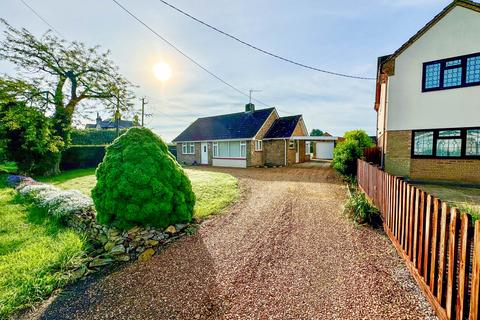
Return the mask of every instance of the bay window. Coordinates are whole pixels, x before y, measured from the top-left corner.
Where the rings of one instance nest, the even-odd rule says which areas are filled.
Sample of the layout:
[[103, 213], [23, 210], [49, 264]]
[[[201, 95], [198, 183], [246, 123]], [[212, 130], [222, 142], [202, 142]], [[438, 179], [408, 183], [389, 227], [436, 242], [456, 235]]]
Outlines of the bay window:
[[217, 142], [213, 142], [213, 156], [216, 158], [235, 158], [242, 159], [246, 158], [246, 141], [221, 141]]
[[422, 91], [424, 92], [448, 89], [471, 86], [476, 85], [480, 85], [480, 53], [473, 54], [446, 59], [423, 63], [423, 76]]
[[412, 140], [412, 158], [462, 158], [466, 159], [471, 158], [480, 158], [480, 128], [463, 128], [461, 129], [447, 129], [421, 130], [413, 131]]

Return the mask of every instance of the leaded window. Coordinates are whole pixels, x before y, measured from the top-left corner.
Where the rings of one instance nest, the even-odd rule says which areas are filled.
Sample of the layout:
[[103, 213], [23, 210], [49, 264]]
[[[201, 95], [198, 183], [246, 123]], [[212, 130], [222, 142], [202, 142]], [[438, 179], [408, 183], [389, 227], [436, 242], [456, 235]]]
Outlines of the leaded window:
[[433, 131], [420, 131], [414, 133], [414, 155], [420, 155], [422, 156], [433, 155]]
[[423, 63], [423, 80], [422, 89], [424, 92], [431, 91], [456, 88], [475, 85], [480, 85], [480, 53], [472, 54], [458, 57]]
[[480, 158], [480, 128], [462, 128], [460, 129], [442, 129], [422, 130], [414, 131], [412, 137], [412, 158]]
[[477, 57], [472, 57], [467, 59], [467, 67], [466, 82], [470, 84], [473, 83], [480, 83], [480, 56], [475, 56]]
[[467, 156], [480, 156], [480, 129], [475, 129], [473, 130], [467, 130], [466, 155]]
[[438, 88], [440, 85], [440, 63], [436, 63], [436, 64], [427, 65], [426, 67], [425, 76], [425, 88], [427, 89]]
[[462, 84], [462, 67], [458, 68], [446, 69], [444, 72], [444, 80], [443, 84], [444, 88], [459, 86]]

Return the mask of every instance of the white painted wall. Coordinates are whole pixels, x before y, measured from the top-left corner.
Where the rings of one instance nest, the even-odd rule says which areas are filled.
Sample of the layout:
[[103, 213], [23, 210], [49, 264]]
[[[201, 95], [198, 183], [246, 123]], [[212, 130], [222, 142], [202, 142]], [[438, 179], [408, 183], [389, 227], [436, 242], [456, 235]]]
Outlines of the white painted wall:
[[212, 166], [225, 167], [232, 167], [245, 168], [247, 167], [246, 160], [247, 159], [214, 159], [216, 158], [212, 159]]
[[388, 96], [387, 130], [401, 130], [424, 129], [480, 126], [480, 86], [436, 91], [422, 93], [422, 66], [424, 62], [480, 52], [480, 13], [458, 6], [448, 14], [408, 48], [395, 61], [395, 76], [389, 77]]

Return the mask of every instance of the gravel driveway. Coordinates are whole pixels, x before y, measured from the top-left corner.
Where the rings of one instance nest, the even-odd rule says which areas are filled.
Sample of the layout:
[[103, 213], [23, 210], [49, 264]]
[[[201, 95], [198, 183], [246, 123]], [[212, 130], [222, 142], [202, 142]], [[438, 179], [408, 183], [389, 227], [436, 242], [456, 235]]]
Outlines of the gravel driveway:
[[78, 284], [67, 290], [42, 311], [41, 319], [417, 319], [434, 318], [433, 312], [385, 235], [380, 231], [354, 225], [342, 215], [342, 204], [346, 199], [346, 189], [330, 168], [276, 168], [272, 169], [215, 169], [237, 176], [244, 191], [242, 198], [224, 214], [205, 222], [195, 236], [184, 238], [168, 247], [165, 251], [145, 263], [133, 263], [103, 278]]

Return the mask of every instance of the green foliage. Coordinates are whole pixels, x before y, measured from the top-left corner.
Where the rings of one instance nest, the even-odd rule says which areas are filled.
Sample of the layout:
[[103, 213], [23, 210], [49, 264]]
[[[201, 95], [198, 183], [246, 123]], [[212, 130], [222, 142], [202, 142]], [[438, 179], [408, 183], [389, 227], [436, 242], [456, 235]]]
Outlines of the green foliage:
[[[80, 130], [82, 129], [73, 129], [71, 133], [71, 143], [74, 145], [107, 145], [112, 143], [117, 137], [116, 130], [110, 129], [106, 130], [86, 129]], [[126, 129], [121, 129], [123, 130], [119, 130], [119, 134], [121, 135], [127, 131]]]
[[195, 198], [190, 181], [181, 167], [172, 156], [164, 142], [150, 130], [145, 128], [131, 128], [123, 135], [116, 139], [112, 145], [108, 146], [105, 158], [96, 171], [97, 183], [92, 191], [92, 195], [97, 211], [97, 218], [100, 223], [111, 224], [123, 229], [128, 228], [136, 224], [163, 228], [174, 223], [188, 222], [192, 219]]
[[44, 175], [50, 173], [54, 169], [60, 158], [60, 154], [59, 150], [64, 144], [62, 139], [53, 132], [51, 119], [35, 108], [25, 106], [23, 103], [9, 103], [0, 106], [0, 139], [5, 147], [5, 152], [8, 159], [16, 162], [20, 172], [32, 175]]
[[465, 204], [463, 204], [459, 206], [460, 213], [461, 212], [471, 216], [473, 221], [475, 221], [480, 220], [480, 208]]
[[349, 140], [345, 140], [345, 141], [338, 143], [334, 150], [334, 153], [332, 163], [332, 167], [340, 173], [345, 176], [352, 176], [356, 174], [357, 160], [363, 156], [363, 150], [359, 146], [357, 141]]
[[17, 201], [15, 190], [5, 186], [5, 176], [0, 176], [0, 233], [0, 319], [8, 318], [16, 310], [27, 307], [51, 294], [54, 290], [76, 279], [79, 275], [75, 270], [82, 265], [87, 248], [85, 238], [70, 229], [66, 228], [53, 218], [46, 216], [45, 212], [30, 207]]
[[310, 135], [311, 136], [323, 136], [324, 132], [322, 130], [318, 129], [312, 129]]
[[373, 147], [374, 145], [373, 141], [371, 139], [368, 135], [364, 130], [354, 130], [350, 131], [347, 131], [344, 135], [345, 140], [348, 141], [356, 141], [358, 142], [358, 146], [363, 150], [363, 149]]
[[348, 217], [352, 219], [356, 222], [362, 224], [366, 223], [373, 226], [377, 226], [381, 224], [380, 214], [378, 209], [373, 206], [368, 200], [363, 192], [359, 191], [355, 191], [349, 199], [345, 205], [344, 211]]
[[334, 157], [332, 163], [333, 168], [346, 177], [356, 175], [357, 165], [357, 159], [362, 158], [364, 149], [374, 146], [373, 142], [364, 130], [353, 130], [345, 133], [343, 142], [338, 143], [334, 150]]
[[105, 146], [98, 146], [94, 145], [88, 146], [71, 146], [66, 150], [62, 154], [62, 158], [60, 164], [60, 168], [63, 170], [69, 170], [83, 168], [96, 168], [100, 164], [103, 159], [105, 155]]

